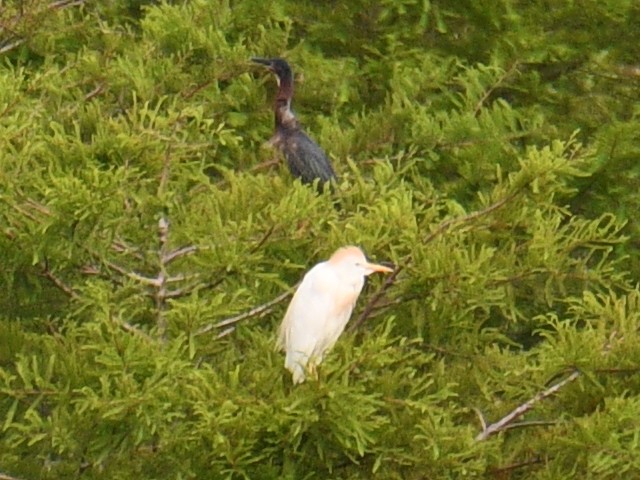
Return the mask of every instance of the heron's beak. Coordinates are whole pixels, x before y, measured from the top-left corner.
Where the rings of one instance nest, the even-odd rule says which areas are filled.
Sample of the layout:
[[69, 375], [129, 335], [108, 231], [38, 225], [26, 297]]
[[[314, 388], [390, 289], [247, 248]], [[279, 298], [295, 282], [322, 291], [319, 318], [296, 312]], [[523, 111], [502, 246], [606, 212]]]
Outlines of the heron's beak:
[[255, 63], [256, 63], [267, 66], [267, 67], [271, 67], [271, 62], [269, 59], [254, 57], [253, 56], [250, 60]]
[[367, 263], [366, 265], [367, 269], [371, 270], [373, 272], [388, 273], [392, 273], [393, 269], [383, 265], [375, 264], [371, 263]]

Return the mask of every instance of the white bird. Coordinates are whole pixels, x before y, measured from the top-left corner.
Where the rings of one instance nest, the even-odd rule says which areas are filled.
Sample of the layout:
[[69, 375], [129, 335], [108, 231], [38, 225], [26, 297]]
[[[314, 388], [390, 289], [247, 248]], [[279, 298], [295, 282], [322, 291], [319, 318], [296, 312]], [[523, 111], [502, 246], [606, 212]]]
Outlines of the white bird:
[[278, 348], [286, 352], [285, 367], [292, 373], [294, 384], [304, 382], [307, 370], [314, 376], [316, 366], [322, 362], [325, 353], [332, 348], [343, 331], [351, 315], [357, 299], [364, 285], [365, 276], [375, 272], [392, 272], [393, 270], [385, 266], [369, 263], [361, 249], [354, 246], [347, 246], [337, 250], [328, 261], [318, 263], [305, 275], [299, 287], [293, 296], [279, 330], [277, 344]]

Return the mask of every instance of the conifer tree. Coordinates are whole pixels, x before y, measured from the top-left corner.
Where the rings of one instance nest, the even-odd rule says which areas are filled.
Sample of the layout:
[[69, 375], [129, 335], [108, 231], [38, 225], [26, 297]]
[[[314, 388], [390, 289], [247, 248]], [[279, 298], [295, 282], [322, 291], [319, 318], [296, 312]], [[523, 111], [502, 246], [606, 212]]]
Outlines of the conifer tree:
[[[640, 323], [638, 189], [639, 8], [637, 2], [613, 0], [567, 2], [548, 9], [548, 1], [303, 3], [286, 0], [223, 2], [114, 2], [53, 1], [2, 2], [0, 10], [0, 479], [212, 478], [405, 479], [438, 478], [635, 478], [640, 476], [638, 361]], [[369, 280], [346, 333], [323, 362], [317, 379], [294, 387], [274, 346], [275, 332], [293, 288], [310, 266], [345, 244], [357, 244], [377, 259], [395, 263], [393, 275]], [[340, 179], [333, 192], [319, 193], [289, 176], [276, 153], [263, 143], [271, 136], [270, 85], [248, 62], [255, 56], [283, 56], [296, 68], [296, 115], [331, 158]]]

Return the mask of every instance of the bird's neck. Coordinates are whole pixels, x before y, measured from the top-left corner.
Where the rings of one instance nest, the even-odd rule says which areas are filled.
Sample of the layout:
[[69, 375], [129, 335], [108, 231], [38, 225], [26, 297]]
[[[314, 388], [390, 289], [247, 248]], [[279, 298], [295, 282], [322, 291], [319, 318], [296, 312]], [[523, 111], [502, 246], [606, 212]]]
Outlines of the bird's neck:
[[299, 126], [298, 122], [294, 114], [291, 109], [290, 100], [283, 100], [277, 99], [275, 106], [275, 123], [277, 128], [292, 129], [298, 128]]
[[292, 74], [288, 74], [278, 78], [278, 83], [279, 87], [278, 92], [276, 98], [276, 103], [280, 101], [287, 101], [290, 103], [293, 96], [293, 78]]
[[294, 129], [298, 127], [298, 122], [294, 114], [291, 109], [291, 103], [293, 95], [293, 75], [285, 75], [278, 78], [279, 87], [274, 106], [276, 127], [279, 128], [290, 129]]

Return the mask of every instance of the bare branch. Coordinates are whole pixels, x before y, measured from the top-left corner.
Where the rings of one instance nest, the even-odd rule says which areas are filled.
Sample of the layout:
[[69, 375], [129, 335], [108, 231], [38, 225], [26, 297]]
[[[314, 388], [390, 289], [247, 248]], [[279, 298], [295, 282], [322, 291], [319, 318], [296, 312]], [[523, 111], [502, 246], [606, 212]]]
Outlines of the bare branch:
[[85, 2], [85, 0], [57, 0], [59, 1], [55, 1], [48, 5], [48, 8], [53, 9], [60, 9], [83, 5]]
[[117, 239], [112, 242], [111, 247], [113, 250], [117, 252], [131, 255], [139, 260], [143, 260], [144, 258], [142, 254], [137, 251], [138, 249], [127, 244], [124, 240]]
[[297, 286], [297, 285], [291, 289], [283, 293], [272, 300], [266, 303], [252, 309], [244, 313], [221, 321], [216, 323], [209, 324], [199, 329], [194, 335], [202, 335], [214, 329], [225, 327], [236, 323], [245, 319], [262, 315], [267, 313], [272, 310], [274, 306], [289, 297]]
[[184, 281], [198, 278], [201, 276], [198, 272], [194, 274], [186, 275], [185, 274], [181, 274], [173, 276], [168, 277], [165, 281], [167, 284], [171, 283], [175, 283]]
[[275, 225], [272, 225], [265, 233], [261, 239], [259, 241], [250, 251], [251, 255], [252, 254], [258, 251], [266, 242], [273, 233], [275, 229]]
[[273, 159], [263, 162], [252, 167], [249, 171], [250, 172], [254, 172], [270, 168], [275, 166], [279, 164], [280, 162], [279, 158], [273, 158]]
[[24, 480], [17, 477], [10, 476], [3, 473], [0, 473], [0, 480]]
[[[533, 408], [536, 404], [555, 393], [568, 384], [576, 380], [581, 374], [579, 370], [574, 370], [569, 376], [545, 390], [537, 394], [529, 400], [515, 409], [503, 418], [483, 429], [481, 433], [475, 437], [477, 441], [481, 441], [485, 440], [490, 436], [497, 433], [514, 427], [512, 424], [515, 420], [523, 415]], [[530, 422], [523, 422], [523, 426]]]
[[534, 457], [534, 458], [520, 462], [515, 463], [500, 467], [491, 468], [488, 472], [499, 478], [506, 478], [503, 476], [507, 473], [517, 469], [525, 467], [542, 463], [543, 461], [541, 457]]
[[24, 43], [26, 41], [23, 39], [18, 39], [14, 41], [0, 46], [0, 54], [3, 54], [12, 50], [18, 47]]
[[[132, 279], [144, 284], [150, 285], [156, 287], [160, 287], [164, 283], [164, 279], [160, 276], [155, 278], [152, 278], [141, 275], [134, 272], [129, 272], [122, 270], [118, 270], [122, 273]], [[108, 264], [112, 267], [113, 267], [113, 264]]]
[[61, 279], [54, 275], [49, 268], [48, 261], [45, 260], [41, 275], [51, 281], [55, 286], [61, 290], [67, 295], [72, 298], [76, 298], [78, 296], [73, 289], [64, 283]]
[[195, 252], [199, 250], [197, 246], [186, 246], [172, 251], [163, 256], [162, 261], [165, 265], [167, 265], [177, 258], [195, 253]]
[[[163, 166], [158, 188], [158, 195], [164, 192], [168, 183], [170, 174], [171, 161], [172, 143], [167, 143], [167, 144], [163, 158]], [[177, 121], [172, 128], [172, 133], [174, 133], [177, 127]]]
[[453, 218], [440, 223], [435, 230], [434, 230], [423, 240], [423, 244], [429, 243], [452, 227], [454, 226], [467, 224], [479, 218], [489, 214], [499, 209], [515, 198], [520, 192], [520, 190], [518, 190], [492, 204], [485, 208], [460, 217]]
[[516, 422], [506, 426], [503, 430], [509, 430], [519, 428], [531, 427], [536, 426], [546, 426], [555, 425], [559, 422], [555, 421], [536, 420], [538, 421], [526, 421]]
[[235, 326], [230, 326], [232, 327], [228, 327], [221, 332], [216, 336], [216, 339], [219, 339], [224, 337], [234, 332], [236, 328]]
[[[394, 270], [385, 280], [382, 286], [371, 297], [362, 312], [359, 316], [356, 321], [352, 322], [349, 327], [349, 331], [354, 331], [369, 317], [379, 301], [380, 301], [387, 291], [395, 281], [399, 273], [403, 270], [403, 266], [399, 265]], [[410, 257], [407, 257], [407, 261], [409, 261]]]
[[[167, 297], [166, 280], [169, 276], [166, 269], [166, 265], [163, 261], [167, 254], [169, 235], [169, 222], [163, 215], [158, 222], [158, 234], [159, 244], [158, 257], [160, 265], [160, 271], [157, 277], [156, 291], [154, 296], [157, 310], [157, 323], [161, 338], [165, 337], [167, 326], [167, 321], [165, 317], [166, 301]], [[168, 150], [167, 155], [168, 158]]]
[[128, 333], [132, 333], [141, 337], [150, 342], [154, 341], [153, 338], [143, 331], [127, 322], [118, 320], [111, 318], [111, 319], [117, 326], [121, 328]]
[[181, 94], [183, 98], [188, 99], [195, 95], [197, 93], [211, 85], [213, 81], [209, 80], [201, 84], [191, 88], [187, 91], [186, 92], [182, 92]]
[[88, 101], [95, 97], [104, 91], [105, 84], [103, 83], [99, 83], [96, 87], [84, 96], [84, 101]]
[[477, 408], [476, 407], [472, 407], [473, 410], [476, 414], [477, 415], [482, 427], [482, 429], [484, 432], [487, 428], [486, 420], [484, 416], [481, 411]]

